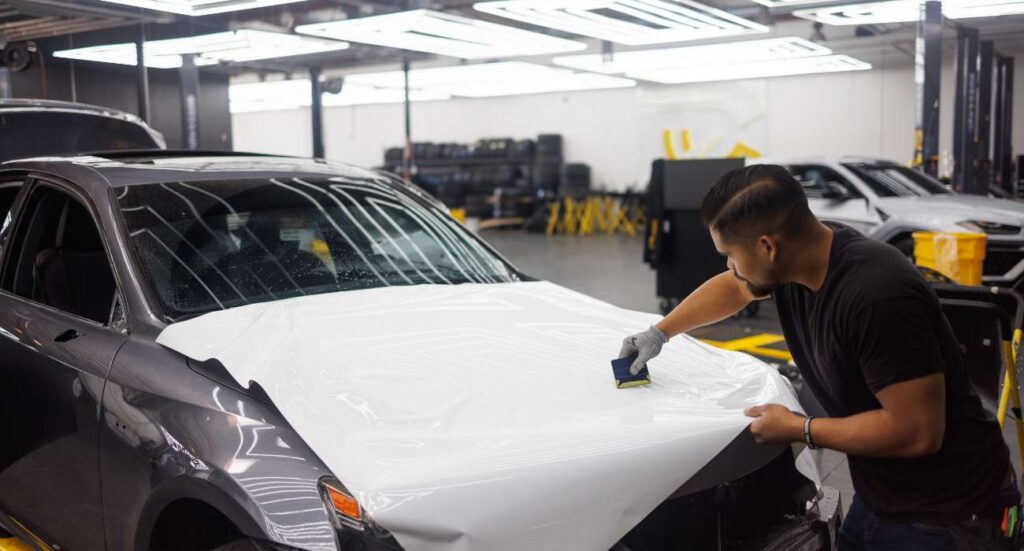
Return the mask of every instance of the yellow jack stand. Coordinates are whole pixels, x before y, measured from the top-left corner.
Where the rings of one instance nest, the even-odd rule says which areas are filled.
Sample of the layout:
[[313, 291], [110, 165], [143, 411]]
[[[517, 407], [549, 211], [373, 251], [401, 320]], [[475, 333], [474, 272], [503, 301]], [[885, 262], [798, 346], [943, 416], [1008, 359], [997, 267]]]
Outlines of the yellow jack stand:
[[1008, 410], [1011, 403], [1014, 416], [1018, 447], [1022, 463], [1022, 470], [1024, 470], [1024, 421], [1022, 415], [1021, 402], [1016, 373], [1022, 334], [1022, 329], [1014, 329], [1012, 342], [1004, 343], [1004, 347], [1007, 367], [1000, 399], [997, 417], [1000, 427], [1004, 426]]

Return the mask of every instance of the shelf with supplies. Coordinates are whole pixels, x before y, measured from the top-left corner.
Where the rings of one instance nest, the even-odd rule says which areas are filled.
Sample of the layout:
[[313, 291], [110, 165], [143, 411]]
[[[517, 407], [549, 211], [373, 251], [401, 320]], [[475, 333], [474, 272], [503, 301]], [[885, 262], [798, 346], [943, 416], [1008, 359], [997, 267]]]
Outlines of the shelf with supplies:
[[[562, 135], [557, 134], [542, 134], [533, 139], [491, 138], [477, 140], [474, 144], [416, 142], [412, 144], [412, 181], [452, 209], [460, 209], [468, 218], [501, 219], [510, 225], [521, 219], [529, 219], [548, 202], [571, 188], [574, 195], [581, 186], [589, 189], [590, 173], [586, 165], [564, 163]], [[385, 152], [382, 168], [401, 175], [405, 148], [392, 147]]]

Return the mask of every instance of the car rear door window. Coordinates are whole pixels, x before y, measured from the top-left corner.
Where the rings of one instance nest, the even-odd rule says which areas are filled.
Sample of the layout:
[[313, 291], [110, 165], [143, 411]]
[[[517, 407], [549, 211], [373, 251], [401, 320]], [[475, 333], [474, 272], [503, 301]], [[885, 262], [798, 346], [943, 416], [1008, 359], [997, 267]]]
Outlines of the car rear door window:
[[49, 186], [40, 185], [31, 191], [24, 208], [5, 263], [2, 285], [4, 290], [22, 297], [101, 324], [108, 323], [114, 300], [116, 285], [100, 232], [90, 211], [80, 200], [64, 192]]

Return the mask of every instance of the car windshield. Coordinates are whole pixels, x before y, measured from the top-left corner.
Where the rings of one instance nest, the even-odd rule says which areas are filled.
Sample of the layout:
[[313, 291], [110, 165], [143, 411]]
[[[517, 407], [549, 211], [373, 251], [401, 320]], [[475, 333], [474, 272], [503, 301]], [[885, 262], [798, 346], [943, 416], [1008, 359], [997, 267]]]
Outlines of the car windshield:
[[230, 307], [305, 295], [397, 285], [513, 282], [520, 279], [516, 271], [448, 215], [388, 181], [335, 178], [287, 178], [129, 185], [115, 191], [138, 260], [167, 318], [176, 320]]
[[143, 126], [133, 122], [106, 116], [57, 110], [0, 110], [0, 161], [40, 156], [117, 150], [154, 149], [161, 147]]
[[952, 193], [949, 189], [940, 182], [916, 170], [903, 166], [892, 164], [849, 163], [844, 165], [862, 179], [867, 186], [879, 197], [904, 197], [925, 196]]

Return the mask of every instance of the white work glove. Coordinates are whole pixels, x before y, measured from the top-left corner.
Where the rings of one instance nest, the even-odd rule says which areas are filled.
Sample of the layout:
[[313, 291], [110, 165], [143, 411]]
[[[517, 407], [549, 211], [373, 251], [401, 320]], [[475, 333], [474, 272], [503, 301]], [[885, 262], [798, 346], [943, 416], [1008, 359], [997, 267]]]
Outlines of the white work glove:
[[619, 355], [620, 359], [634, 354], [638, 355], [629, 369], [631, 375], [636, 375], [648, 362], [659, 354], [663, 345], [669, 341], [669, 337], [659, 329], [652, 325], [647, 330], [624, 339]]

